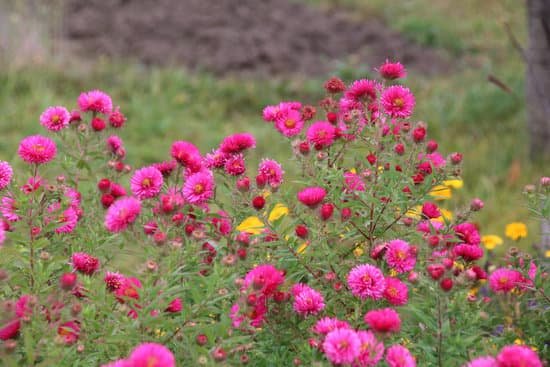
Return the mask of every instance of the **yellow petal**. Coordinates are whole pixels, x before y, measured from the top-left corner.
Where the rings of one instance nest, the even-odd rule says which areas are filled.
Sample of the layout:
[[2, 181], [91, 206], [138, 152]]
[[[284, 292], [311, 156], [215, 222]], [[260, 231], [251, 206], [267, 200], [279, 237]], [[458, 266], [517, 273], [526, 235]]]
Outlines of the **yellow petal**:
[[264, 224], [258, 217], [254, 216], [250, 216], [242, 221], [236, 228], [238, 231], [245, 232], [252, 234], [260, 234], [263, 230], [265, 226]]
[[421, 213], [422, 207], [420, 206], [414, 206], [416, 207], [412, 208], [405, 213], [405, 216], [410, 217], [414, 219], [420, 219], [421, 217]]
[[357, 247], [353, 250], [354, 255], [357, 257], [361, 256], [364, 252], [364, 250], [362, 249], [363, 248], [359, 246]]
[[437, 185], [432, 188], [432, 189], [429, 193], [429, 195], [433, 197], [437, 200], [444, 200], [449, 199], [452, 197], [452, 193], [451, 189], [447, 186], [443, 185]]
[[299, 246], [297, 250], [298, 255], [299, 254], [302, 254], [306, 249], [309, 245], [309, 242], [305, 242]]
[[461, 179], [450, 179], [452, 180], [447, 180], [443, 181], [443, 185], [455, 189], [461, 189], [463, 186], [463, 180]]
[[501, 245], [503, 242], [502, 238], [496, 235], [484, 235], [486, 236], [482, 236], [481, 241], [486, 249], [491, 250], [492, 250], [497, 246]]
[[513, 240], [517, 240], [521, 238], [527, 237], [528, 231], [527, 232], [527, 227], [524, 223], [520, 222], [514, 222], [506, 225], [505, 231], [505, 235]]
[[288, 214], [289, 213], [289, 209], [283, 204], [279, 203], [275, 205], [275, 206], [270, 213], [268, 218], [269, 222], [271, 222], [275, 221]]
[[453, 217], [453, 213], [450, 211], [446, 209], [442, 208], [440, 208], [440, 213], [441, 211], [442, 216], [439, 217], [434, 219], [435, 220], [442, 223], [448, 222], [452, 221]]

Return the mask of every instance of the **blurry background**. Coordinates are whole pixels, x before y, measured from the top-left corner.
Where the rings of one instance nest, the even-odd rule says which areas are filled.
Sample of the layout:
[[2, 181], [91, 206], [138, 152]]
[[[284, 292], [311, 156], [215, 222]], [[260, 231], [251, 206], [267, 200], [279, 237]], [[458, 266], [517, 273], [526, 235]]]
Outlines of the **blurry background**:
[[346, 79], [374, 76], [374, 68], [387, 58], [401, 61], [408, 68], [409, 76], [405, 81], [417, 97], [416, 118], [428, 122], [430, 135], [439, 142], [441, 153], [464, 152], [464, 186], [446, 206], [451, 210], [477, 196], [485, 201], [486, 207], [476, 218], [483, 234], [496, 234], [504, 238], [504, 227], [508, 222], [520, 221], [529, 222], [530, 233], [525, 245], [539, 240], [540, 231], [522, 205], [521, 190], [525, 184], [536, 182], [541, 175], [550, 173], [545, 165], [529, 163], [524, 94], [524, 63], [510, 38], [526, 45], [527, 23], [525, 2], [515, 0], [96, 0], [0, 0], [0, 160], [16, 161], [18, 141], [26, 134], [44, 133], [38, 122], [39, 115], [49, 105], [64, 105], [71, 109], [76, 106], [76, 98], [81, 91], [99, 89], [106, 91], [128, 117], [127, 129], [120, 131], [129, 151], [129, 162], [136, 165], [167, 159], [171, 141], [182, 139], [195, 142], [204, 154], [216, 146], [224, 135], [239, 131], [250, 131], [258, 138], [257, 160], [268, 155], [284, 162], [290, 155], [289, 146], [272, 127], [261, 121], [261, 110], [265, 105], [293, 99], [314, 103], [322, 96], [322, 81], [332, 74]]

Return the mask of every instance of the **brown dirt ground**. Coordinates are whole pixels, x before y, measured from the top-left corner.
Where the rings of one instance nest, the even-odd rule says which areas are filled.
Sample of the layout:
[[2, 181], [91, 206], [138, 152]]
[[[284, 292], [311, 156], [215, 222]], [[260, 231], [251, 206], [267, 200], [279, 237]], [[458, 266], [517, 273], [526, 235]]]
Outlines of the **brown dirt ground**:
[[377, 66], [387, 58], [399, 60], [409, 68], [423, 74], [436, 74], [447, 71], [451, 64], [449, 60], [434, 50], [414, 43], [375, 19], [360, 22], [352, 19], [348, 13], [338, 9], [326, 11], [296, 1], [286, 0], [69, 0], [65, 10], [64, 35], [76, 48], [77, 52], [90, 56], [111, 56], [117, 58], [136, 58], [142, 63], [156, 65], [183, 65], [191, 70], [206, 70], [218, 75], [242, 74], [265, 75], [322, 75], [333, 69], [337, 60], [359, 60], [360, 65]]

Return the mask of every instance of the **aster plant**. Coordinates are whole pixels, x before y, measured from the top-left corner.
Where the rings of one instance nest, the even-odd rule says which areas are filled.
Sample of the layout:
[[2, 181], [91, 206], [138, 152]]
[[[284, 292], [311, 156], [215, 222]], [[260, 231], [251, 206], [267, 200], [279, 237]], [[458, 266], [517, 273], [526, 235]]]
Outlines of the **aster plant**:
[[[294, 159], [286, 163], [301, 168], [299, 175], [287, 175], [282, 164], [266, 156], [253, 168], [246, 160], [258, 143], [252, 134], [243, 131], [223, 138], [218, 147], [205, 154], [191, 142], [181, 139], [167, 145], [165, 160], [134, 169], [128, 163], [123, 140], [115, 133], [126, 125], [126, 118], [108, 94], [98, 90], [82, 93], [73, 112], [61, 106], [47, 107], [38, 121], [54, 138], [35, 134], [22, 140], [18, 151], [23, 169], [15, 172], [9, 162], [0, 161], [0, 240], [1, 356], [6, 365], [141, 367], [166, 367], [196, 365], [311, 365], [412, 367], [417, 366], [541, 366], [549, 354], [547, 340], [549, 304], [546, 265], [514, 248], [499, 262], [483, 248], [484, 240], [472, 216], [485, 205], [476, 197], [467, 208], [456, 207], [453, 214], [445, 202], [451, 189], [461, 185], [461, 153], [442, 154], [436, 141], [427, 139], [428, 124], [412, 119], [416, 102], [413, 92], [398, 82], [407, 74], [403, 64], [388, 61], [378, 68], [382, 80], [360, 79], [347, 84], [335, 76], [324, 83], [325, 97], [314, 106], [291, 100], [264, 107], [261, 118], [288, 142]], [[529, 194], [533, 208], [547, 202], [550, 180], [545, 178]]]

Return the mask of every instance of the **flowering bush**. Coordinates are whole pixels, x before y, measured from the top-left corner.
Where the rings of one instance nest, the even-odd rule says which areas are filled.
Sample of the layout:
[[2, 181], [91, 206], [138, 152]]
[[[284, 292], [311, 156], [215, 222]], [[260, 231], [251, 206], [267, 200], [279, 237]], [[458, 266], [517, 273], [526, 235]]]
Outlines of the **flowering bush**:
[[[325, 82], [326, 97], [314, 106], [292, 101], [265, 107], [262, 118], [289, 141], [300, 175], [288, 179], [280, 162], [265, 158], [255, 170], [245, 161], [257, 142], [249, 132], [226, 136], [215, 150], [204, 154], [190, 141], [175, 141], [166, 150], [166, 160], [135, 169], [128, 164], [123, 140], [114, 133], [126, 125], [126, 118], [108, 95], [98, 90], [80, 94], [74, 112], [60, 106], [46, 108], [39, 123], [56, 138], [37, 135], [22, 139], [18, 153], [24, 165], [16, 173], [8, 162], [0, 162], [1, 215], [0, 238], [2, 256], [0, 275], [2, 360], [8, 365], [184, 366], [209, 364], [387, 366], [541, 366], [548, 353], [547, 339], [549, 298], [543, 287], [548, 274], [528, 255], [511, 248], [503, 263], [494, 261], [491, 251], [503, 239], [481, 235], [471, 216], [485, 205], [479, 198], [452, 213], [440, 200], [450, 198], [450, 189], [460, 187], [461, 153], [441, 154], [435, 141], [427, 139], [427, 123], [411, 121], [416, 101], [410, 90], [394, 82], [407, 74], [402, 64], [387, 62], [378, 69], [385, 81], [357, 80], [348, 85], [336, 77]], [[534, 209], [543, 201], [542, 218], [548, 218], [548, 179], [531, 192]], [[506, 235], [516, 241], [526, 236], [526, 231], [516, 224]]]

